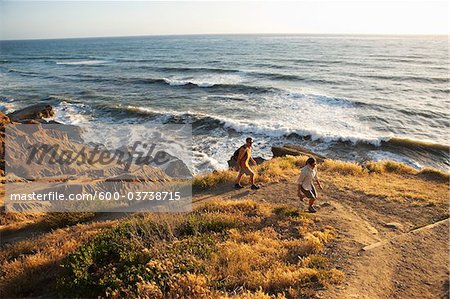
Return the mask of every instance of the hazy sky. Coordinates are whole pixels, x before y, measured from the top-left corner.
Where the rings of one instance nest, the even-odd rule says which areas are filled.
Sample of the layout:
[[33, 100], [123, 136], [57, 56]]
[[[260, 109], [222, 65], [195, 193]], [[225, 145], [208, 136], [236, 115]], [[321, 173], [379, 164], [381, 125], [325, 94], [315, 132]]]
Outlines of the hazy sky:
[[134, 35], [179, 34], [234, 33], [349, 33], [372, 34], [449, 34], [449, 5], [447, 1], [359, 1], [355, 2], [333, 1], [262, 2], [257, 1], [237, 2], [142, 2], [120, 1], [112, 2], [76, 1], [72, 2], [60, 1], [41, 2], [35, 1], [10, 1], [0, 0], [0, 39], [58, 38], [64, 37], [117, 36]]

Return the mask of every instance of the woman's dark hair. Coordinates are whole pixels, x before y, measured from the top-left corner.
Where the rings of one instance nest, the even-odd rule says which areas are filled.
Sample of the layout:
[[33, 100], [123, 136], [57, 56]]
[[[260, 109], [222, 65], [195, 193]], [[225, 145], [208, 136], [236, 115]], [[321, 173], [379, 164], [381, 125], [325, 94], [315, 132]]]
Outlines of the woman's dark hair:
[[306, 162], [306, 164], [307, 164], [311, 165], [316, 163], [316, 161], [313, 157], [309, 157]]

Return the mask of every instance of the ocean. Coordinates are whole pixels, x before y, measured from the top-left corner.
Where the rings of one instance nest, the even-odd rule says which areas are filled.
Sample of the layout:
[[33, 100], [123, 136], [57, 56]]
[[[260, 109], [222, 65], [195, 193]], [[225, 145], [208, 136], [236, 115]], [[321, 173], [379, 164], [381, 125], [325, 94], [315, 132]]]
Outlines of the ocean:
[[248, 135], [255, 138], [253, 155], [270, 158], [272, 145], [296, 144], [332, 158], [348, 161], [382, 160], [387, 159], [406, 163], [416, 168], [431, 167], [449, 171], [449, 47], [447, 36], [338, 36], [312, 35], [194, 35], [190, 36], [160, 36], [14, 41], [0, 41], [0, 109], [6, 113], [38, 102], [51, 104], [56, 110], [55, 120], [68, 124], [109, 123], [113, 125], [143, 123], [191, 123], [193, 127], [193, 164], [197, 173], [226, 168], [228, 159]]

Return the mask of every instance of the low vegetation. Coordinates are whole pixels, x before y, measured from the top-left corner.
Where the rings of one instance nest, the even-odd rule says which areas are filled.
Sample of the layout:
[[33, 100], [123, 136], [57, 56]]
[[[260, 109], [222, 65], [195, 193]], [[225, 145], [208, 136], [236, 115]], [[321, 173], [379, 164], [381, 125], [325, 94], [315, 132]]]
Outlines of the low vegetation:
[[[341, 282], [345, 277], [322, 254], [337, 233], [332, 227], [321, 226], [315, 215], [306, 214], [291, 205], [278, 205], [247, 200], [211, 202], [199, 206], [190, 214], [136, 214], [121, 221], [92, 222], [92, 214], [78, 213], [68, 218], [62, 213], [40, 214], [39, 219], [56, 230], [37, 237], [2, 247], [0, 254], [0, 297], [30, 297], [48, 296], [134, 298], [297, 298], [313, 296], [317, 289]], [[403, 200], [422, 205], [442, 204], [448, 201], [448, 174], [432, 169], [416, 170], [405, 165], [390, 161], [360, 164], [329, 160], [325, 160], [319, 167], [319, 174], [325, 185], [325, 195], [328, 188], [347, 192], [353, 196], [366, 195], [388, 200]], [[307, 157], [286, 157], [273, 159], [255, 168], [259, 181], [265, 184], [285, 180], [295, 180]], [[233, 183], [236, 173], [231, 171], [221, 171], [195, 178], [193, 184], [194, 191], [211, 190], [222, 185]], [[33, 219], [2, 213], [1, 220], [6, 226]]]
[[[11, 229], [16, 229], [23, 226], [28, 224], [37, 222], [43, 219], [43, 217], [44, 213], [36, 212], [36, 213], [14, 212], [9, 212], [1, 211], [0, 214], [0, 226], [7, 227]], [[0, 206], [0, 209], [4, 207]]]
[[101, 232], [101, 230], [109, 228], [118, 222], [105, 221], [96, 223], [84, 224], [80, 224], [69, 228], [59, 229], [45, 235], [18, 242], [11, 245], [4, 246], [0, 252], [0, 298], [27, 297], [35, 297], [45, 295], [48, 297], [58, 297], [54, 291], [54, 283], [58, 274], [61, 269], [59, 265], [66, 256], [77, 249], [80, 245], [88, 241]]
[[296, 298], [300, 296], [314, 293], [314, 289], [333, 283], [339, 283], [344, 275], [328, 265], [326, 259], [320, 255], [326, 245], [334, 236], [334, 231], [331, 227], [314, 228], [313, 221], [298, 211], [281, 212], [283, 207], [266, 204], [260, 204], [250, 201], [235, 202], [208, 203], [188, 215], [168, 216], [136, 216], [106, 233], [102, 233], [67, 257], [62, 264], [63, 270], [58, 281], [57, 289], [60, 295], [65, 296], [91, 297], [106, 296], [117, 298], [207, 298], [226, 297], [244, 294], [249, 298], [276, 296], [280, 298]]
[[385, 161], [377, 162], [371, 161], [364, 164], [365, 168], [367, 169], [369, 173], [387, 173], [408, 174], [416, 174], [417, 170], [405, 164], [400, 163], [393, 161]]
[[48, 225], [51, 228], [59, 228], [63, 227], [70, 226], [90, 220], [97, 214], [93, 212], [50, 212], [52, 213], [47, 213], [44, 219], [44, 223]]
[[435, 170], [424, 169], [419, 171], [400, 163], [389, 161], [384, 161], [380, 162], [372, 162], [362, 167], [359, 174], [343, 175], [335, 175], [334, 171], [331, 172], [326, 170], [321, 173], [322, 178], [337, 189], [343, 191], [353, 194], [358, 193], [368, 196], [377, 197], [381, 199], [397, 201], [407, 201], [414, 205], [426, 205], [447, 204], [448, 198], [448, 174]]
[[[449, 174], [435, 169], [428, 168], [417, 170], [404, 164], [392, 161], [369, 162], [362, 164], [332, 160], [326, 160], [318, 165], [319, 175], [328, 184], [334, 185], [337, 189], [352, 192], [360, 192], [369, 196], [375, 196], [395, 200], [409, 200], [416, 204], [429, 204], [444, 203], [448, 196], [448, 190]], [[259, 182], [265, 183], [274, 182], [298, 176], [299, 168], [305, 165], [306, 156], [293, 157], [294, 156], [275, 158], [265, 163], [255, 167]], [[194, 178], [194, 190], [198, 191], [210, 189], [222, 183], [232, 184], [237, 173], [229, 170], [214, 173]], [[244, 179], [243, 184], [249, 184]]]

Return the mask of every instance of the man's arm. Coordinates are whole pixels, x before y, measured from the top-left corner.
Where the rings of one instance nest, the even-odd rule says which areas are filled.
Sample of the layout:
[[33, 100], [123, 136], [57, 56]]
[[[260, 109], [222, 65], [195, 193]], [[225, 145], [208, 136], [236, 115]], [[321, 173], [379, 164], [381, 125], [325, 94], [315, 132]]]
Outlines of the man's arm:
[[253, 157], [250, 157], [250, 159], [254, 166], [255, 165], [256, 167], [257, 164], [255, 160], [254, 161]]

